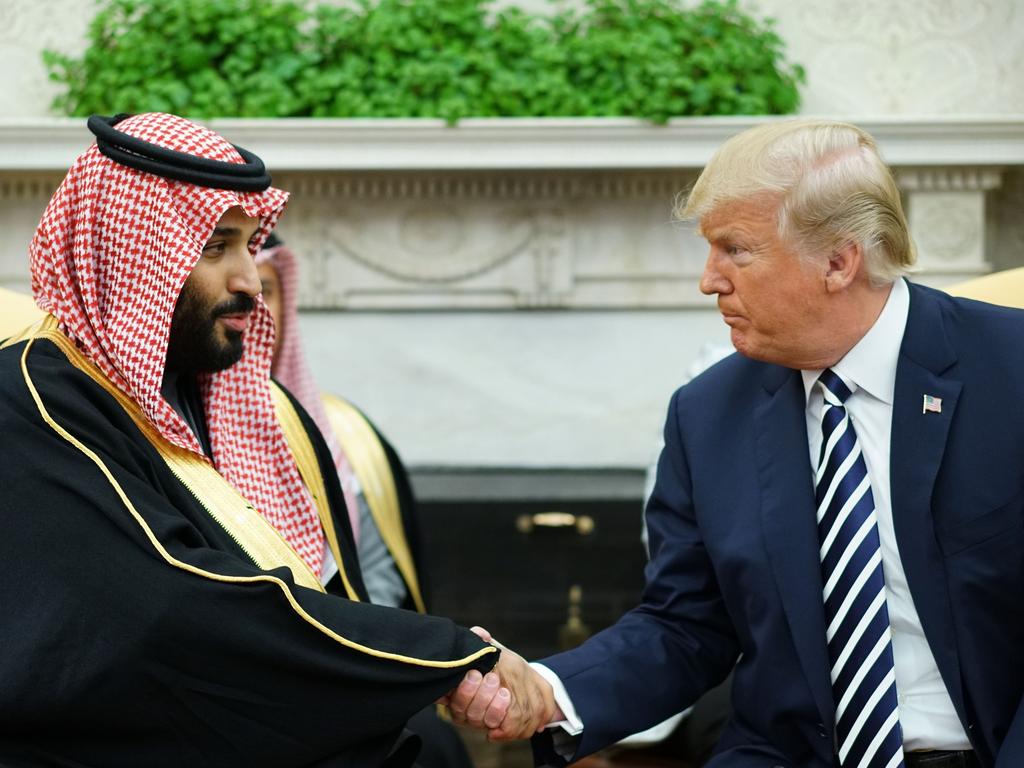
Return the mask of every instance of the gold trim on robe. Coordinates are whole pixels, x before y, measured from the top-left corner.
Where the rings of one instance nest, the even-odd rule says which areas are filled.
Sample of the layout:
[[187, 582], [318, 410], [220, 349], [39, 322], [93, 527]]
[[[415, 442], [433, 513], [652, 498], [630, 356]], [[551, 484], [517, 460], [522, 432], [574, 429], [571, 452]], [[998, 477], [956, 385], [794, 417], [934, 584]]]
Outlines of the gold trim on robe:
[[[323, 592], [319, 581], [276, 529], [205, 459], [166, 440], [142, 412], [139, 406], [109, 380], [96, 365], [86, 358], [72, 341], [57, 328], [56, 320], [50, 316], [18, 338], [29, 338], [29, 346], [36, 338], [52, 341], [65, 355], [72, 365], [87, 375], [117, 401], [156, 450], [174, 475], [261, 570], [270, 570], [283, 566], [289, 568], [297, 584]], [[42, 407], [41, 400], [36, 405]]]
[[397, 490], [389, 461], [377, 433], [358, 410], [342, 398], [323, 392], [322, 399], [332, 428], [359, 481], [371, 514], [384, 542], [407, 586], [414, 605], [419, 612], [426, 613], [411, 551], [405, 534]]
[[[211, 572], [175, 558], [155, 535], [111, 471], [100, 457], [52, 418], [34, 384], [28, 369], [28, 355], [34, 340], [43, 339], [53, 342], [66, 356], [71, 364], [88, 375], [121, 405], [172, 469], [175, 458], [167, 448], [169, 444], [145, 418], [136, 404], [122, 392], [60, 332], [54, 317], [48, 317], [16, 338], [27, 343], [21, 357], [21, 370], [26, 385], [43, 421], [60, 436], [92, 461], [120, 499], [158, 554], [171, 566], [213, 581], [241, 584], [263, 582], [276, 584], [291, 607], [301, 619], [344, 647], [374, 657], [422, 667], [445, 669], [463, 666], [496, 650], [492, 645], [460, 659], [448, 660], [420, 659], [392, 652], [375, 649], [342, 636], [316, 619], [298, 602], [292, 589], [285, 581], [270, 573], [240, 576]], [[240, 546], [252, 556], [281, 559], [268, 565], [271, 569], [285, 564], [295, 576], [296, 582], [323, 591], [318, 581], [301, 559], [251, 505], [246, 503], [235, 510], [236, 518], [245, 522], [236, 528], [241, 536]], [[189, 488], [208, 510], [214, 495], [219, 499], [230, 497], [215, 490], [208, 498], [198, 494], [210, 492], [216, 482], [209, 473], [221, 478], [219, 484], [230, 485], [206, 462], [198, 457], [193, 465], [178, 464], [185, 478], [203, 477], [201, 487]], [[261, 528], [271, 528], [281, 545], [272, 544], [269, 536], [261, 536], [262, 544], [256, 544], [257, 537], [250, 535]], [[6, 347], [18, 342], [13, 339], [1, 346]], [[258, 518], [262, 524], [255, 524], [252, 518]], [[237, 499], [243, 498], [231, 488]]]
[[315, 504], [327, 541], [339, 570], [340, 576], [347, 595], [352, 601], [359, 601], [359, 597], [348, 578], [326, 492], [324, 481], [313, 446], [297, 412], [286, 394], [276, 383], [271, 382], [271, 391], [276, 414], [281, 425], [286, 439], [303, 481]]

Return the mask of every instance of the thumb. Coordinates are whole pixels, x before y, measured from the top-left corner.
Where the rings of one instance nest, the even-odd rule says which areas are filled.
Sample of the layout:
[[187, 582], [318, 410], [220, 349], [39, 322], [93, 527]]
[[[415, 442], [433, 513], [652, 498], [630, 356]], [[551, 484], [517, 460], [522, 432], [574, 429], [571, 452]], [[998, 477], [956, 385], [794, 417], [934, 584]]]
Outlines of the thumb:
[[492, 637], [490, 633], [485, 629], [478, 626], [474, 626], [469, 629], [484, 641], [489, 643], [492, 642]]

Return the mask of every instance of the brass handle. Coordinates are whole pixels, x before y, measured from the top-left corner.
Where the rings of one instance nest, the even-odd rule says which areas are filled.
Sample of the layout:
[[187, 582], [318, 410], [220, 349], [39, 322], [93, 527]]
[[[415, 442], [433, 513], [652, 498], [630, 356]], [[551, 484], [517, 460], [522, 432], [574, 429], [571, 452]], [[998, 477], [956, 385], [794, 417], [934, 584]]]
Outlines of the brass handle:
[[571, 513], [551, 511], [552, 512], [541, 512], [530, 515], [526, 514], [520, 515], [516, 520], [516, 529], [522, 533], [530, 533], [536, 528], [575, 528], [580, 535], [588, 535], [594, 531], [595, 525], [593, 518], [588, 515], [576, 515]]

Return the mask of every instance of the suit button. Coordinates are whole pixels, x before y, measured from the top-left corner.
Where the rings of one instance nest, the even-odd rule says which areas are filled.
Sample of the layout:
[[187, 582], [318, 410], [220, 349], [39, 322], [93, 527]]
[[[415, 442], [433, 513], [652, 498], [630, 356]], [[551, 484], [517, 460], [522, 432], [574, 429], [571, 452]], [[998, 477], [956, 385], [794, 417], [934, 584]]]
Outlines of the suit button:
[[823, 723], [817, 723], [818, 734], [820, 738], [826, 739], [828, 738], [828, 734], [826, 731]]

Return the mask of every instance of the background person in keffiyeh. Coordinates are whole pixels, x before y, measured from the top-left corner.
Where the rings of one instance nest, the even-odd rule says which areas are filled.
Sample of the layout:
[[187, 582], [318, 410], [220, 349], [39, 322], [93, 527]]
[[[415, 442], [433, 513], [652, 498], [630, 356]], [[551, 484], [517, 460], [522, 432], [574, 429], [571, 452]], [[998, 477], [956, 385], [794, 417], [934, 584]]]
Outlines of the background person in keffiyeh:
[[[263, 299], [273, 318], [276, 330], [271, 371], [275, 380], [286, 387], [315, 421], [329, 447], [350, 515], [363, 579], [372, 603], [427, 612], [429, 573], [425, 573], [416, 506], [406, 471], [397, 453], [376, 429], [352, 407], [340, 408], [337, 396], [322, 397], [307, 362], [300, 332], [298, 312], [299, 261], [291, 249], [272, 234], [256, 257]], [[416, 762], [423, 768], [467, 768], [472, 765], [463, 744], [451, 726], [438, 719], [435, 707], [429, 706], [410, 720], [407, 726], [423, 739], [423, 748]], [[354, 469], [334, 428], [334, 422], [357, 456], [376, 455], [378, 460], [358, 467], [362, 475]], [[373, 493], [382, 481], [392, 484], [394, 504], [386, 505], [387, 494]], [[351, 430], [353, 419], [361, 421], [363, 428], [359, 433]], [[364, 493], [364, 482], [371, 494]]]
[[[769, 122], [735, 135], [716, 152], [685, 199], [681, 215], [697, 223], [710, 248], [700, 288], [716, 299], [738, 354], [730, 355], [678, 390], [671, 401], [654, 489], [646, 510], [650, 557], [641, 605], [578, 648], [535, 664], [554, 694], [565, 721], [535, 738], [535, 750], [546, 766], [581, 757], [686, 707], [733, 669], [732, 715], [708, 765], [717, 768], [923, 768], [1024, 766], [1024, 612], [1024, 411], [1014, 406], [1024, 389], [1024, 312], [957, 298], [907, 281], [916, 257], [895, 180], [871, 136], [852, 124], [804, 119]], [[524, 737], [548, 722], [506, 717], [492, 738]], [[462, 686], [451, 706], [487, 712], [490, 696]]]
[[314, 421], [288, 392], [270, 387], [273, 323], [262, 300], [254, 256], [283, 211], [288, 195], [272, 187], [259, 159], [205, 128], [171, 114], [103, 118], [94, 144], [77, 159], [48, 205], [29, 249], [35, 300], [48, 316], [3, 342], [0, 355], [0, 479], [3, 645], [0, 663], [0, 759], [4, 765], [159, 766], [410, 766], [418, 753], [418, 739], [403, 731], [404, 721], [458, 685], [467, 672], [479, 675], [494, 667], [499, 651], [445, 619], [368, 604], [334, 460]]

